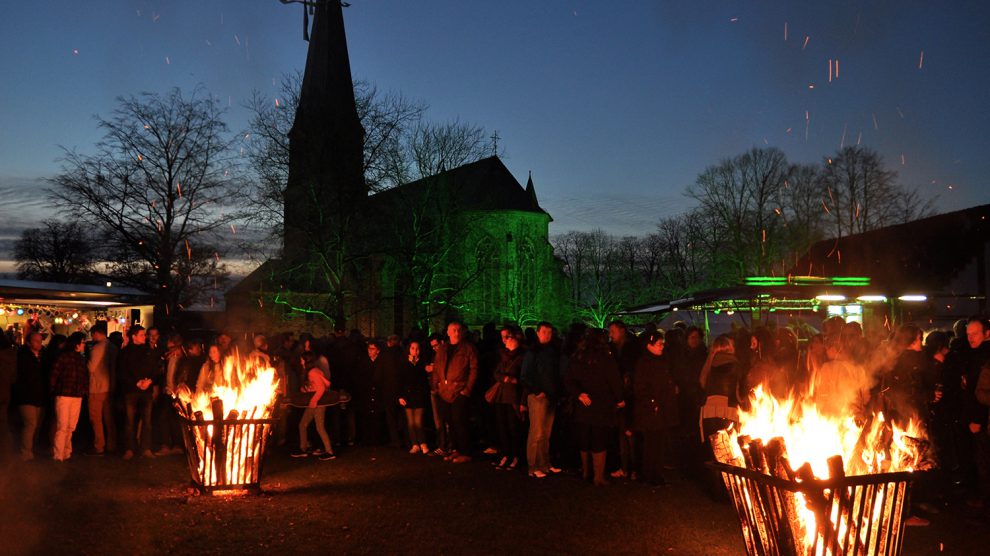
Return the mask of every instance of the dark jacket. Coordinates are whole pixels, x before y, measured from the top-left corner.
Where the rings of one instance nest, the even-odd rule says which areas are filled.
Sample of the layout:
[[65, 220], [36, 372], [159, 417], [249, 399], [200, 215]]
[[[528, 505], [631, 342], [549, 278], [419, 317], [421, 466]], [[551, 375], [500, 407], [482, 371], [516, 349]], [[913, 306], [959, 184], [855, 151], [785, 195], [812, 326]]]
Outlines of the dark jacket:
[[[5, 410], [11, 400], [12, 394], [12, 388], [16, 375], [16, 369], [17, 353], [13, 347], [0, 347], [0, 410]], [[6, 415], [0, 415], [0, 422], [5, 422]], [[0, 345], [3, 345], [3, 340], [0, 338]], [[0, 431], [1, 435], [6, 431]]]
[[374, 367], [375, 374], [374, 378], [375, 384], [381, 395], [383, 402], [390, 405], [395, 405], [400, 396], [403, 368], [408, 360], [403, 349], [399, 346], [384, 348], [377, 358]]
[[63, 351], [55, 361], [50, 378], [51, 393], [55, 396], [82, 398], [89, 393], [89, 372], [84, 355], [74, 351]]
[[180, 359], [174, 380], [176, 385], [184, 384], [191, 390], [195, 390], [200, 371], [206, 359], [205, 355], [194, 356], [186, 354]]
[[514, 351], [503, 349], [499, 350], [499, 361], [494, 372], [494, 381], [500, 384], [492, 403], [508, 404], [514, 406], [518, 406], [524, 403], [521, 395], [520, 378], [523, 363], [526, 356], [526, 349], [520, 346]]
[[634, 429], [641, 431], [655, 431], [675, 427], [679, 422], [676, 386], [669, 368], [669, 361], [664, 355], [657, 356], [645, 349], [635, 367], [633, 388], [634, 396]]
[[560, 393], [561, 387], [560, 355], [556, 347], [552, 344], [538, 344], [526, 353], [522, 364], [520, 378], [524, 388], [523, 395], [533, 394], [537, 395], [542, 393], [552, 400], [557, 399]]
[[45, 405], [48, 398], [48, 377], [43, 363], [45, 359], [44, 350], [36, 357], [27, 346], [22, 346], [18, 352], [17, 359], [16, 377], [13, 389], [13, 403], [17, 405], [31, 405], [40, 407]]
[[[143, 392], [137, 387], [137, 382], [146, 378], [156, 381], [162, 374], [162, 361], [146, 344], [128, 344], [121, 351], [118, 357], [118, 381], [124, 393]], [[142, 391], [150, 395], [152, 389]]]
[[[567, 391], [574, 400], [574, 410], [573, 419], [575, 423], [605, 426], [613, 426], [616, 421], [617, 404], [622, 401], [623, 383], [615, 358], [608, 354], [602, 354], [589, 360], [576, 356], [571, 358], [565, 380]], [[588, 407], [577, 399], [584, 392], [592, 401]]]
[[406, 400], [406, 404], [405, 408], [410, 409], [425, 408], [430, 406], [430, 397], [429, 374], [425, 371], [426, 361], [422, 358], [414, 365], [406, 358], [401, 365], [400, 388], [400, 397]]
[[732, 355], [723, 352], [715, 354], [704, 388], [706, 396], [715, 396], [719, 395], [728, 397], [730, 407], [737, 407], [739, 403], [738, 396], [740, 385], [739, 361]]
[[453, 403], [459, 395], [470, 395], [478, 376], [478, 355], [476, 347], [472, 344], [463, 340], [456, 345], [442, 344], [436, 354], [434, 361], [434, 371], [432, 375], [433, 386], [443, 400], [449, 403]]

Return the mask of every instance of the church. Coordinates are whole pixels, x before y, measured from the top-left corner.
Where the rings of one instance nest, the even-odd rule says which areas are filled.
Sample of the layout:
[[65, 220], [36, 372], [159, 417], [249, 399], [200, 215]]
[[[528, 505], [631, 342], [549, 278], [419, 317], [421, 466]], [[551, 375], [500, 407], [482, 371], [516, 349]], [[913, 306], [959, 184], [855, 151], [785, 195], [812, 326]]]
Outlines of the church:
[[531, 326], [542, 320], [564, 325], [572, 314], [566, 277], [549, 241], [550, 216], [539, 204], [531, 175], [524, 188], [495, 155], [372, 195], [363, 179], [363, 130], [357, 115], [340, 3], [333, 0], [316, 5], [299, 103], [289, 139], [289, 175], [284, 197], [284, 243], [280, 259], [267, 261], [226, 293], [226, 327], [236, 330], [304, 330], [316, 333], [358, 328], [366, 335], [406, 334], [412, 327], [436, 331], [455, 318], [471, 326], [507, 322]]

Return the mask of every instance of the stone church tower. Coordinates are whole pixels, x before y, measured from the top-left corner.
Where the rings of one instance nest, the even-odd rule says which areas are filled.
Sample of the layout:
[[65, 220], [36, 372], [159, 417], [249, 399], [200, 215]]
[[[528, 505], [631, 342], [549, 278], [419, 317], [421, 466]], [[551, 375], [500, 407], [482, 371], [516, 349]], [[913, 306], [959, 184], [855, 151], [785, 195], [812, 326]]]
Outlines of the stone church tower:
[[[303, 81], [293, 127], [289, 133], [290, 157], [288, 180], [284, 198], [284, 257], [291, 261], [308, 255], [300, 248], [312, 241], [335, 243], [343, 239], [333, 235], [345, 235], [349, 221], [366, 198], [368, 192], [363, 175], [363, 147], [364, 133], [357, 111], [346, 41], [341, 3], [337, 0], [322, 0], [316, 4]], [[328, 224], [340, 229], [326, 230]]]

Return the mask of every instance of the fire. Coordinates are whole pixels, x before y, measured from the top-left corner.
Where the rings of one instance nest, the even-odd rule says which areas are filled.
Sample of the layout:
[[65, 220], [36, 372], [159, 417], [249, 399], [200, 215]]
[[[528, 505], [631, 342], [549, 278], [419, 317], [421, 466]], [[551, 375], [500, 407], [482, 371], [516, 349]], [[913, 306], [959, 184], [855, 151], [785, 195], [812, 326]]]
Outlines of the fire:
[[[750, 407], [739, 411], [739, 430], [721, 434], [722, 462], [749, 468], [807, 488], [800, 491], [781, 491], [776, 503], [783, 509], [776, 517], [792, 531], [789, 537], [799, 554], [874, 553], [874, 548], [891, 545], [901, 532], [888, 524], [890, 515], [901, 516], [907, 495], [890, 473], [911, 472], [924, 466], [925, 435], [921, 423], [915, 419], [896, 424], [879, 411], [860, 421], [848, 414], [848, 405], [837, 411], [826, 402], [820, 408], [811, 393], [779, 399], [769, 394], [767, 388], [759, 386], [751, 394]], [[769, 498], [752, 483], [737, 487], [739, 502], [754, 516], [754, 505], [769, 504]], [[856, 483], [853, 476], [874, 476], [877, 486]], [[847, 550], [834, 548], [827, 539], [837, 539]], [[744, 524], [744, 534], [755, 535], [756, 531], [750, 532]], [[732, 490], [730, 479], [726, 476], [727, 486]]]
[[889, 422], [881, 411], [861, 424], [852, 416], [836, 416], [821, 412], [812, 398], [793, 395], [783, 401], [771, 396], [761, 384], [753, 391], [750, 408], [740, 410], [740, 434], [768, 443], [772, 438], [783, 438], [793, 468], [798, 469], [805, 463], [810, 465], [815, 477], [822, 479], [830, 478], [828, 459], [837, 455], [842, 457], [845, 475], [857, 475], [915, 470], [921, 456], [919, 441], [926, 437], [920, 422], [914, 418], [903, 424]]
[[280, 382], [274, 368], [258, 366], [249, 361], [242, 362], [236, 355], [227, 358], [220, 373], [214, 377], [214, 383], [209, 389], [193, 393], [187, 388], [180, 388], [176, 396], [176, 404], [187, 423], [186, 442], [191, 468], [194, 472], [194, 479], [205, 489], [209, 490], [255, 484], [260, 480], [261, 462], [273, 422]]

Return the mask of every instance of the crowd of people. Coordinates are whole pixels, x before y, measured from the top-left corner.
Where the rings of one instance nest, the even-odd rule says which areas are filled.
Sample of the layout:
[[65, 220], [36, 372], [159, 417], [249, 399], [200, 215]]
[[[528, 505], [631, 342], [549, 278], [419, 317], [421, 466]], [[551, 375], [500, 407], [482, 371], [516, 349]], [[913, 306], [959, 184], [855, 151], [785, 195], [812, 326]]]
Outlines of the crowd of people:
[[[648, 324], [636, 333], [620, 320], [600, 330], [575, 323], [562, 332], [546, 321], [525, 329], [512, 324], [472, 331], [457, 321], [431, 336], [415, 329], [408, 337], [366, 338], [357, 330], [321, 336], [287, 334], [242, 336], [243, 347], [225, 332], [204, 340], [136, 325], [108, 336], [105, 322], [67, 336], [27, 332], [16, 347], [10, 335], [0, 335], [0, 377], [0, 403], [7, 399], [17, 428], [3, 423], [0, 447], [3, 458], [11, 454], [8, 430], [18, 438], [19, 457], [27, 462], [44, 452], [61, 463], [74, 457], [73, 447], [85, 444], [86, 454], [155, 457], [181, 453], [183, 448], [172, 396], [182, 389], [205, 391], [237, 379], [224, 372], [224, 359], [240, 354], [276, 369], [285, 394], [275, 440], [294, 456], [333, 460], [342, 446], [384, 444], [458, 464], [484, 459], [503, 471], [523, 470], [538, 480], [570, 467], [597, 486], [618, 478], [660, 486], [673, 469], [686, 476], [707, 477], [703, 462], [711, 456], [705, 442], [711, 433], [738, 421], [753, 389], [760, 385], [780, 398], [802, 392], [812, 397], [822, 413], [865, 419], [879, 409], [893, 422], [913, 418], [923, 422], [940, 469], [925, 500], [940, 501], [953, 491], [977, 508], [990, 501], [990, 323], [976, 316], [949, 329], [924, 331], [913, 323], [867, 336], [860, 324], [832, 317], [818, 330], [802, 325], [738, 327], [707, 342], [705, 330], [678, 321], [667, 332]], [[86, 438], [73, 438], [84, 406], [89, 420]]]

